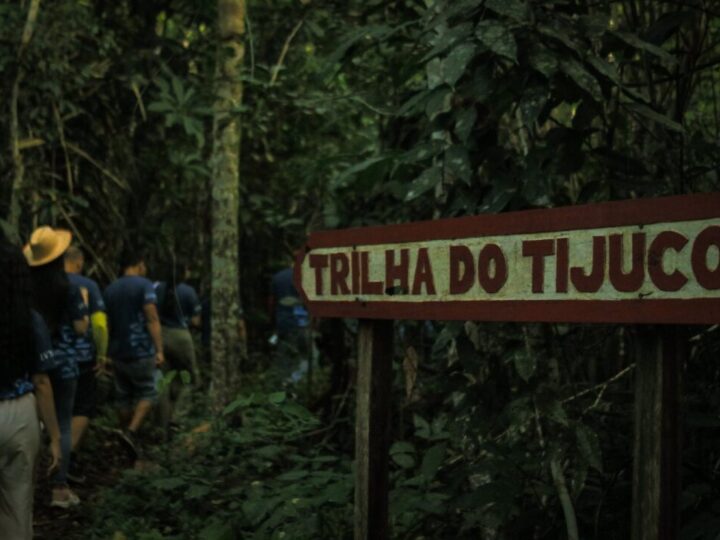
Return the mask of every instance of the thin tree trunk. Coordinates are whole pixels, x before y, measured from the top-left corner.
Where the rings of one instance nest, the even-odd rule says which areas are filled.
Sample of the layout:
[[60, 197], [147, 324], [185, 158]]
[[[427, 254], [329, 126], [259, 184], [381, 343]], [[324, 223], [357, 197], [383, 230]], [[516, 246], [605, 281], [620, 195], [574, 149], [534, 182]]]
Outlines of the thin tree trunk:
[[241, 128], [239, 114], [243, 89], [240, 77], [244, 54], [245, 12], [245, 0], [218, 0], [218, 21], [220, 42], [216, 74], [216, 95], [213, 132], [212, 185], [212, 221], [211, 274], [212, 328], [211, 344], [212, 366], [212, 400], [216, 409], [228, 404], [239, 384], [239, 371], [242, 346], [238, 330], [240, 304], [239, 297], [239, 162]]
[[9, 111], [10, 115], [9, 130], [10, 148], [14, 172], [12, 180], [8, 217], [7, 221], [12, 235], [20, 236], [20, 220], [21, 214], [20, 195], [24, 185], [25, 169], [20, 147], [20, 133], [18, 107], [18, 103], [20, 91], [20, 84], [24, 75], [24, 71], [22, 65], [26, 49], [30, 42], [35, 28], [40, 6], [40, 0], [31, 0], [26, 19], [17, 56], [17, 70], [13, 82], [10, 96]]

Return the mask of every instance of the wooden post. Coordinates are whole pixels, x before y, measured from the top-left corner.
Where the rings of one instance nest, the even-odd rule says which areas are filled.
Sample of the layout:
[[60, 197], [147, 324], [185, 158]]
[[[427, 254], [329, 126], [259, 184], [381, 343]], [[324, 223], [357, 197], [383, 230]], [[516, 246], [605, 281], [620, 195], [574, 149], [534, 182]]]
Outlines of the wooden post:
[[393, 347], [394, 321], [380, 320], [361, 320], [358, 335], [357, 393], [356, 410], [354, 540], [385, 540], [389, 537], [388, 514], [388, 480]]
[[632, 540], [670, 540], [678, 538], [680, 530], [681, 458], [681, 436], [680, 405], [682, 368], [687, 352], [687, 341], [682, 339], [683, 334], [678, 327], [638, 327], [636, 334], [636, 350], [633, 489], [632, 518]]

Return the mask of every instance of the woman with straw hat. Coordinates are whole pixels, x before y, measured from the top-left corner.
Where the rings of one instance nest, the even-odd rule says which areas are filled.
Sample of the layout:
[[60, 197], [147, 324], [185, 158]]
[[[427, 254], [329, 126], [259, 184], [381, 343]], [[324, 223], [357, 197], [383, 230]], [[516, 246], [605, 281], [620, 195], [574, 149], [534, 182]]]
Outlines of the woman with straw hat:
[[52, 479], [53, 488], [51, 506], [66, 508], [80, 503], [78, 496], [67, 486], [67, 473], [70, 461], [71, 445], [71, 422], [78, 372], [75, 344], [77, 336], [85, 334], [89, 325], [86, 302], [79, 288], [70, 284], [64, 269], [63, 256], [73, 238], [69, 231], [43, 226], [34, 231], [23, 251], [29, 265], [33, 288], [32, 300], [33, 308], [42, 316], [50, 331], [55, 362], [54, 367], [49, 373], [53, 388], [54, 398], [61, 437], [62, 460], [59, 469]]
[[42, 318], [30, 308], [30, 279], [28, 266], [19, 248], [8, 241], [0, 227], [0, 295], [3, 305], [0, 315], [0, 499], [0, 532], [3, 538], [32, 538], [33, 477], [40, 441], [38, 414], [42, 418], [51, 441], [50, 447], [52, 460], [48, 473], [57, 467], [61, 458], [60, 435], [55, 413], [51, 385], [46, 372], [52, 360], [52, 346]]

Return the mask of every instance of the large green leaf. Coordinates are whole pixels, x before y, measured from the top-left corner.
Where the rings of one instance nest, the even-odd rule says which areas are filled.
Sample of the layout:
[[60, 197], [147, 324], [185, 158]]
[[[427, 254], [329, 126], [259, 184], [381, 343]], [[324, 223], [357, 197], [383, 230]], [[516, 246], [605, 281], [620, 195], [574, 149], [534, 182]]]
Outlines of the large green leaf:
[[508, 17], [520, 22], [526, 21], [528, 17], [528, 7], [527, 3], [521, 0], [487, 0], [485, 3], [485, 7], [497, 13]]
[[446, 445], [442, 443], [433, 446], [425, 452], [420, 468], [421, 472], [428, 480], [433, 480], [443, 462], [446, 454]]
[[647, 52], [655, 56], [668, 63], [675, 64], [677, 60], [672, 55], [663, 49], [647, 41], [645, 41], [635, 34], [629, 32], [613, 31], [612, 34], [634, 48], [640, 50]]
[[662, 126], [672, 131], [680, 133], [684, 133], [684, 128], [679, 124], [673, 120], [643, 104], [639, 103], [629, 103], [624, 105], [629, 109]]
[[405, 201], [411, 201], [423, 195], [427, 192], [435, 188], [442, 180], [442, 174], [440, 169], [438, 166], [434, 166], [424, 171], [416, 180], [411, 183], [405, 197]]
[[588, 93], [594, 99], [600, 103], [603, 99], [602, 91], [596, 78], [586, 70], [581, 63], [571, 58], [567, 58], [562, 61], [560, 65], [562, 70], [568, 77], [574, 81], [576, 85]]
[[479, 22], [476, 28], [476, 35], [481, 42], [493, 52], [498, 55], [511, 60], [516, 63], [517, 61], [517, 45], [511, 31], [505, 25], [499, 21], [489, 20], [484, 20]]
[[455, 47], [442, 62], [442, 77], [445, 83], [453, 87], [464, 73], [468, 65], [474, 56], [476, 51], [476, 46], [470, 43], [464, 43]]
[[580, 453], [587, 463], [598, 471], [602, 472], [602, 458], [600, 445], [598, 437], [596, 433], [586, 426], [582, 424], [577, 424], [575, 430], [576, 439]]

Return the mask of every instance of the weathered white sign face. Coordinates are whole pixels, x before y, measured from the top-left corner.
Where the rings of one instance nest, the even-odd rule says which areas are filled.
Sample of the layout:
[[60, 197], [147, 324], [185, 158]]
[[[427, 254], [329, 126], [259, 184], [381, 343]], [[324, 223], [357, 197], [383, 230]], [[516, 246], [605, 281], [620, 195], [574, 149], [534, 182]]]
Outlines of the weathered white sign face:
[[484, 301], [531, 300], [615, 300], [645, 298], [664, 299], [720, 298], [720, 219], [714, 220], [651, 225], [646, 227], [621, 227], [602, 229], [436, 241], [317, 249], [303, 260], [302, 287], [309, 301], [350, 302]]
[[[310, 308], [322, 316], [345, 316], [395, 318], [454, 318], [501, 320], [564, 320], [660, 322], [718, 322], [720, 299], [720, 201], [716, 195], [704, 195], [703, 203], [691, 196], [489, 216], [367, 229], [321, 233], [317, 248], [310, 237], [310, 250], [299, 258], [296, 279]], [[670, 219], [678, 216], [690, 218], [662, 221], [664, 210]], [[542, 313], [542, 305], [549, 310], [545, 319]], [[383, 242], [383, 229], [391, 239]], [[500, 232], [506, 225], [509, 234]]]

